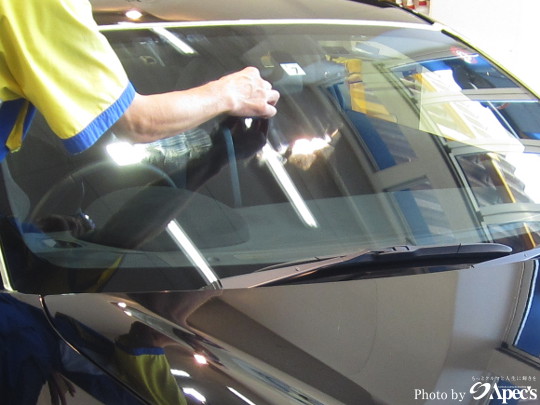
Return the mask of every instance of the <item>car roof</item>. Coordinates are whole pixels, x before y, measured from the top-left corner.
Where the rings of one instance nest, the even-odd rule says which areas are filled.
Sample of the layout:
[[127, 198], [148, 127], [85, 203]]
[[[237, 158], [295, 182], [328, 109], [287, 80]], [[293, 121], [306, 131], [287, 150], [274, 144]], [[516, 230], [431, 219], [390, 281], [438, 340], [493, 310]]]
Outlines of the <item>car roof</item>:
[[406, 11], [390, 2], [371, 0], [260, 0], [149, 0], [91, 0], [95, 17], [99, 24], [112, 24], [126, 20], [125, 11], [135, 9], [143, 13], [142, 22], [157, 21], [210, 21], [256, 19], [351, 19], [358, 20], [412, 23], [422, 23], [427, 21], [415, 13]]

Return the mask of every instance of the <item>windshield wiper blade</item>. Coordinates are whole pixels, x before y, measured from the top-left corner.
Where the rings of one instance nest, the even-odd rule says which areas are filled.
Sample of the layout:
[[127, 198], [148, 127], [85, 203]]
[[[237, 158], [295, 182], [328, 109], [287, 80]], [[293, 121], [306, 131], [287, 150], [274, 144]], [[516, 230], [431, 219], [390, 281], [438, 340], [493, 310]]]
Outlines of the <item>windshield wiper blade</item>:
[[335, 278], [338, 272], [341, 276], [368, 271], [377, 274], [389, 269], [408, 269], [412, 267], [433, 266], [471, 265], [494, 259], [511, 254], [512, 250], [509, 246], [496, 243], [467, 243], [459, 244], [420, 246], [402, 245], [374, 250], [365, 249], [351, 254], [331, 257], [322, 259], [312, 258], [303, 262], [289, 263], [265, 268], [255, 273], [222, 279], [223, 288], [245, 288], [293, 284], [305, 282], [311, 282], [315, 279]]
[[348, 262], [352, 263], [375, 262], [384, 262], [423, 261], [439, 261], [450, 262], [454, 260], [458, 263], [476, 263], [507, 255], [512, 252], [512, 248], [506, 245], [495, 243], [468, 243], [464, 244], [435, 245], [425, 246], [421, 246], [403, 245], [391, 247], [380, 250], [372, 250], [367, 253], [360, 256], [348, 258]]

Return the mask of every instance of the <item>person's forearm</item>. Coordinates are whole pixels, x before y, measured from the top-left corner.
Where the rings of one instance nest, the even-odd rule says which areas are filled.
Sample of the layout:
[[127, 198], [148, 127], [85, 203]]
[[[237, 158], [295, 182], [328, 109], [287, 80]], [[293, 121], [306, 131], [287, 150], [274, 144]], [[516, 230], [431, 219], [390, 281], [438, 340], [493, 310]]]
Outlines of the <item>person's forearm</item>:
[[115, 125], [113, 129], [118, 136], [126, 138], [134, 142], [145, 143], [172, 136], [193, 128], [222, 114], [226, 114], [249, 117], [253, 116], [269, 118], [276, 113], [275, 105], [279, 97], [279, 93], [271, 89], [271, 85], [260, 77], [259, 71], [254, 68], [247, 68], [240, 71], [193, 89], [145, 96], [137, 94], [131, 105]]
[[136, 95], [134, 100], [121, 119], [115, 124], [114, 129], [116, 135], [130, 140], [137, 143], [145, 143], [172, 136], [197, 126], [230, 110], [225, 99], [219, 98], [213, 89], [213, 85], [210, 83], [201, 87], [182, 91], [150, 95]]

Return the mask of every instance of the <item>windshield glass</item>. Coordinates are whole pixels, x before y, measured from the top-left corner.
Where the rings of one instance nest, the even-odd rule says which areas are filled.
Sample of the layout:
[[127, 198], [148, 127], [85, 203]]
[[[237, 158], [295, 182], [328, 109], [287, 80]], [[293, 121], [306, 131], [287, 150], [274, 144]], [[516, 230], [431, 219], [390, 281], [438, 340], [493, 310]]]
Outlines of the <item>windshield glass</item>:
[[3, 236], [24, 246], [24, 252], [7, 258], [7, 264], [27, 262], [25, 274], [11, 270], [16, 289], [59, 292], [100, 290], [115, 291], [181, 289], [199, 288], [226, 277], [248, 273], [279, 263], [403, 244], [424, 245], [487, 242], [505, 243], [517, 251], [538, 245], [540, 193], [533, 176], [539, 171], [540, 110], [537, 98], [471, 48], [427, 25], [359, 25], [334, 23], [177, 25], [117, 26], [103, 29], [138, 91], [145, 94], [190, 88], [247, 66], [256, 66], [281, 94], [277, 115], [267, 122], [262, 120], [220, 118], [167, 140], [143, 145], [128, 145], [109, 133], [88, 151], [70, 157], [38, 116], [21, 150], [8, 158], [2, 171], [12, 211], [10, 234]]

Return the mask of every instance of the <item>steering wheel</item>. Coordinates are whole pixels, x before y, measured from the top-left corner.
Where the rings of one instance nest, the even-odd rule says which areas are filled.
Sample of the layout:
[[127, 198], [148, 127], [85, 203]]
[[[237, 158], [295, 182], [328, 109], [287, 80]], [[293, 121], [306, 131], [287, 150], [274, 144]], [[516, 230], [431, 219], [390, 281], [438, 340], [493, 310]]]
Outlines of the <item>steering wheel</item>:
[[244, 119], [236, 118], [229, 118], [222, 123], [214, 135], [214, 145], [203, 158], [190, 161], [188, 165], [186, 191], [178, 188], [156, 187], [148, 186], [143, 188], [124, 203], [122, 207], [100, 228], [91, 233], [85, 240], [109, 246], [127, 249], [135, 249], [161, 233], [173, 219], [181, 213], [193, 192], [228, 164], [231, 168], [236, 164], [236, 160], [249, 158], [262, 148], [266, 142], [269, 121], [265, 119], [254, 119], [248, 128]]
[[110, 179], [112, 172], [121, 178], [127, 174], [134, 175], [138, 170], [137, 182], [144, 175], [149, 180], [143, 185], [152, 184], [159, 184], [166, 185], [170, 187], [176, 187], [172, 179], [163, 171], [149, 164], [139, 164], [135, 166], [119, 166], [115, 163], [110, 161], [99, 161], [81, 168], [69, 174], [50, 188], [39, 200], [30, 212], [26, 220], [30, 223], [37, 224], [42, 223], [48, 218], [70, 217], [74, 218], [82, 213], [83, 200], [86, 194], [85, 185], [85, 179], [91, 176], [103, 175]]

